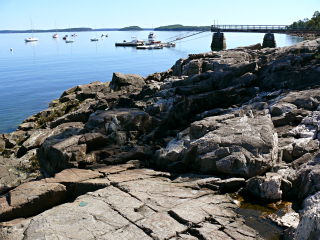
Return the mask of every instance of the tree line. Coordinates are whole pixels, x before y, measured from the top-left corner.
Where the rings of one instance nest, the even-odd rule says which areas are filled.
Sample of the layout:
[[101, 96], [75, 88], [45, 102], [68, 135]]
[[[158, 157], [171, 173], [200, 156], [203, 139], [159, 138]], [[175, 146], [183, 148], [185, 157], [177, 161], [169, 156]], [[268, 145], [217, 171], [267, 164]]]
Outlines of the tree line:
[[320, 12], [318, 11], [316, 11], [311, 19], [306, 18], [302, 20], [297, 21], [290, 25], [289, 28], [294, 29], [298, 28], [315, 29], [320, 29]]

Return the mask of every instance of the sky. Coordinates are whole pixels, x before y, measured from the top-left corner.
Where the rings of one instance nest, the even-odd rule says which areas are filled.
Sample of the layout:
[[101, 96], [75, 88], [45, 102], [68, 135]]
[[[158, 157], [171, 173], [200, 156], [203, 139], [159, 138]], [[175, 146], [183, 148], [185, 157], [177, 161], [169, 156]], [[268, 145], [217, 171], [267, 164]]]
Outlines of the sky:
[[34, 29], [47, 29], [77, 27], [108, 28], [115, 28], [135, 25], [148, 28], [174, 24], [179, 24], [197, 26], [211, 25], [215, 22], [222, 24], [289, 24], [300, 19], [310, 18], [316, 10], [320, 10], [320, 0], [162, 0], [158, 1], [144, 0], [0, 0], [0, 30], [7, 30], [9, 29], [18, 30], [30, 29], [32, 24]]

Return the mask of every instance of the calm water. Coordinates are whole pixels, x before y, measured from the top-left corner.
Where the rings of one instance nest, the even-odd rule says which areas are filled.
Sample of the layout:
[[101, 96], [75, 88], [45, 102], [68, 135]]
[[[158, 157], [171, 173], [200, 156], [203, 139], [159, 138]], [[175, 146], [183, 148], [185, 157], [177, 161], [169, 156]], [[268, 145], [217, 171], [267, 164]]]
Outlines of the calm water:
[[[25, 118], [46, 108], [51, 100], [59, 97], [63, 91], [76, 85], [89, 83], [95, 81], [110, 81], [113, 72], [134, 73], [145, 76], [154, 72], [164, 71], [171, 67], [179, 58], [187, 57], [189, 53], [210, 52], [211, 33], [205, 33], [182, 41], [174, 48], [159, 50], [137, 50], [133, 48], [122, 48], [113, 46], [116, 41], [131, 40], [131, 36], [136, 36], [140, 39], [147, 39], [148, 32], [109, 32], [109, 37], [97, 42], [90, 42], [90, 38], [100, 37], [101, 32], [81, 32], [72, 44], [67, 44], [62, 40], [52, 40], [52, 33], [34, 34], [40, 41], [35, 44], [24, 44], [24, 39], [31, 34], [0, 34], [0, 133], [13, 131]], [[230, 33], [226, 35], [228, 49], [262, 42], [263, 34], [247, 33]], [[276, 38], [278, 46], [285, 46], [292, 45], [302, 40], [301, 38], [277, 34]], [[165, 41], [184, 32], [157, 32], [158, 40]], [[9, 52], [11, 47], [14, 52]], [[61, 38], [64, 34], [59, 33]]]

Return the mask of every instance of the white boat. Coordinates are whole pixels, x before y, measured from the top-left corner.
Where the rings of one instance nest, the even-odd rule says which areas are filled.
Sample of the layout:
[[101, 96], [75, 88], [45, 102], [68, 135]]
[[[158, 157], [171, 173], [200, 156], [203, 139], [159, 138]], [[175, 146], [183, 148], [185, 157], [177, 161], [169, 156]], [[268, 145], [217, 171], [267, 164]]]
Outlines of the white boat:
[[33, 26], [32, 19], [30, 19], [31, 26], [32, 36], [32, 37], [25, 38], [25, 39], [26, 44], [28, 42], [35, 42], [39, 41], [39, 39], [34, 37], [33, 34]]
[[129, 42], [128, 43], [125, 39], [122, 43], [115, 43], [115, 46], [121, 46], [125, 47], [128, 46], [133, 47], [140, 46], [144, 45], [144, 41], [140, 40], [139, 41], [136, 37], [132, 37], [132, 40]]
[[28, 37], [30, 38], [25, 38], [25, 42], [35, 42], [39, 41], [39, 39], [34, 37]]
[[89, 39], [94, 42], [95, 41], [99, 41], [99, 39], [97, 38], [91, 38], [93, 39]]
[[155, 42], [156, 38], [156, 36], [154, 32], [150, 32], [148, 36], [148, 40], [150, 44], [151, 43]]
[[159, 49], [163, 49], [163, 46], [161, 44], [149, 45], [151, 44], [147, 45], [137, 46], [136, 49], [146, 50]]
[[56, 32], [55, 34], [53, 34], [52, 38], [56, 39], [60, 37], [59, 36]]

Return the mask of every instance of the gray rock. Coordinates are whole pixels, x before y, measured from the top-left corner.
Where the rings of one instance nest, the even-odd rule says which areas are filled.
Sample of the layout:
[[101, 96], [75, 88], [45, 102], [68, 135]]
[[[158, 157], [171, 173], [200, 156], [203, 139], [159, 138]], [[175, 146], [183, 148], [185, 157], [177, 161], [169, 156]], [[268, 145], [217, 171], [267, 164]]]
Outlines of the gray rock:
[[297, 139], [294, 141], [292, 155], [295, 159], [300, 157], [307, 153], [312, 153], [317, 151], [318, 149], [319, 151], [319, 141], [317, 140], [313, 140], [307, 139], [301, 138], [303, 139]]
[[28, 131], [32, 129], [35, 129], [37, 126], [38, 125], [34, 122], [25, 122], [27, 123], [23, 123], [18, 126], [18, 129], [24, 131]]
[[[60, 125], [57, 130], [58, 134], [47, 138], [39, 149], [37, 156], [39, 160], [41, 168], [49, 175], [53, 175], [58, 172], [69, 167], [77, 167], [80, 162], [84, 161], [86, 154], [87, 146], [84, 144], [78, 144], [81, 137], [80, 133], [81, 129], [75, 127], [73, 128], [68, 125]], [[78, 126], [83, 126], [82, 124]]]
[[266, 177], [256, 177], [249, 179], [246, 185], [246, 189], [252, 194], [256, 197], [266, 200], [276, 201], [281, 199], [282, 197], [281, 182], [281, 177], [279, 174], [273, 173], [268, 173], [267, 172]]
[[315, 240], [319, 239], [320, 233], [320, 192], [317, 192], [317, 193], [305, 199], [303, 203], [303, 209], [301, 213], [300, 214], [300, 222], [296, 230], [295, 238], [293, 239], [298, 240]]
[[297, 109], [297, 106], [293, 105], [295, 104], [287, 103], [277, 103], [271, 106], [270, 107], [271, 115], [274, 116], [279, 116], [292, 111], [293, 110]]
[[[218, 172], [227, 174], [231, 176], [251, 177], [257, 175], [262, 174], [272, 167], [277, 160], [278, 144], [278, 139], [277, 135], [274, 131], [271, 119], [267, 116], [259, 116], [252, 118], [246, 116], [238, 117], [234, 117], [220, 122], [221, 117], [212, 117], [207, 119], [208, 125], [202, 125], [202, 122], [198, 124], [199, 128], [203, 128], [202, 133], [209, 131], [207, 134], [191, 142], [191, 148], [196, 149], [197, 157], [194, 162], [194, 168], [199, 170], [203, 173], [207, 173]], [[192, 126], [190, 130], [192, 132]]]
[[[259, 234], [254, 230], [246, 226], [244, 220], [233, 211], [237, 207], [227, 195], [216, 195], [210, 190], [195, 190], [185, 186], [181, 183], [175, 183], [163, 177], [164, 173], [143, 169], [136, 169], [118, 173], [117, 171], [107, 174], [108, 178], [113, 177], [112, 184], [95, 192], [91, 192], [79, 197], [74, 201], [57, 206], [27, 220], [3, 224], [0, 230], [0, 236], [4, 239], [23, 240], [49, 238], [53, 236], [58, 236], [63, 239], [133, 239], [144, 239], [148, 240], [155, 239], [199, 239], [186, 234], [186, 231], [193, 233], [198, 232], [206, 239], [210, 239], [210, 235], [223, 237], [230, 236], [230, 239], [259, 239]], [[189, 225], [188, 222], [196, 222], [200, 225]], [[87, 175], [80, 179], [85, 179], [93, 173]], [[135, 175], [141, 177], [127, 177]], [[210, 221], [215, 221], [214, 225]], [[68, 178], [67, 174], [63, 175]]]
[[302, 165], [301, 166], [297, 172], [297, 177], [293, 185], [293, 190], [297, 200], [301, 201], [307, 197], [314, 194], [320, 190], [320, 155], [318, 154], [317, 154], [311, 158], [308, 162]]
[[41, 212], [66, 200], [66, 189], [63, 185], [55, 183], [48, 183], [37, 181], [25, 183], [12, 190], [4, 196], [0, 198], [1, 207], [0, 214], [1, 221], [6, 221], [22, 217], [27, 217], [32, 216]]
[[110, 83], [110, 88], [115, 91], [118, 91], [122, 89], [126, 89], [130, 87], [135, 88], [141, 88], [145, 85], [145, 81], [144, 78], [138, 75], [132, 74], [113, 73], [112, 81]]

